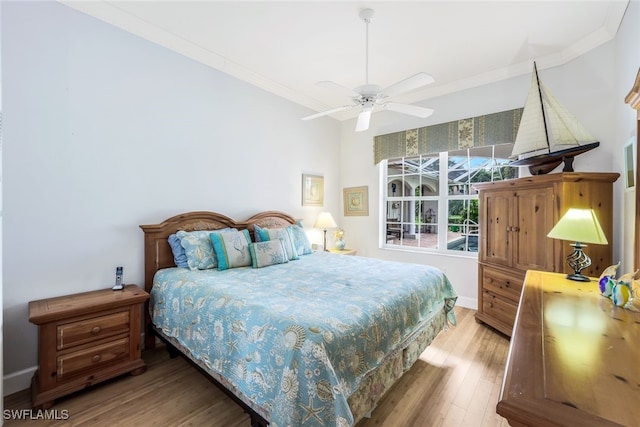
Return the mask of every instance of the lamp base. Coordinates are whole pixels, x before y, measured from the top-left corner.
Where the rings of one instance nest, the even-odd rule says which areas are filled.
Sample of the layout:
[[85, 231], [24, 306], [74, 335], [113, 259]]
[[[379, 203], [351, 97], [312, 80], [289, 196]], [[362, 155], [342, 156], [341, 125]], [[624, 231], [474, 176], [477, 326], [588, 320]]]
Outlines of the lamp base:
[[575, 243], [570, 245], [570, 246], [574, 247], [574, 251], [568, 256], [567, 255], [566, 261], [569, 266], [574, 272], [573, 274], [569, 274], [565, 277], [570, 280], [585, 282], [589, 282], [591, 280], [586, 276], [581, 274], [581, 271], [591, 265], [591, 261], [590, 257], [583, 252], [583, 248], [588, 247], [585, 244], [578, 242]]
[[585, 282], [590, 282], [591, 280], [590, 278], [579, 273], [575, 273], [571, 274], [567, 274], [566, 277], [567, 279], [576, 281]]

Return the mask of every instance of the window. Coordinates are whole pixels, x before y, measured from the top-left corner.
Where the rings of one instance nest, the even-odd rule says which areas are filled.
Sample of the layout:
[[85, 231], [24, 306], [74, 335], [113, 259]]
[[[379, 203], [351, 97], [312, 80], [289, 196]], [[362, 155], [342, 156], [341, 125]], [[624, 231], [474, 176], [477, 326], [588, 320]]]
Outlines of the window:
[[385, 216], [383, 230], [383, 247], [412, 249], [443, 252], [477, 252], [479, 232], [478, 219], [478, 195], [473, 187], [473, 183], [504, 180], [517, 177], [518, 169], [508, 166], [512, 144], [480, 147], [384, 161], [381, 164], [382, 182], [387, 184], [383, 196]]

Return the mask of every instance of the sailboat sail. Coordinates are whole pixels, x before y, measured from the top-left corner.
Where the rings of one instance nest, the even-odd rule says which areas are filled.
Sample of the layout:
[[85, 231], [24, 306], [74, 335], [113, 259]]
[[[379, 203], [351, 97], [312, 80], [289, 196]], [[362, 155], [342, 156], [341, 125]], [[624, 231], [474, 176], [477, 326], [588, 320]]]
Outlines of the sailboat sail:
[[514, 157], [526, 153], [533, 153], [542, 150], [549, 152], [549, 146], [546, 133], [543, 112], [542, 100], [539, 89], [537, 75], [534, 68], [532, 80], [523, 111], [511, 157]]
[[551, 147], [551, 151], [557, 151], [555, 148], [562, 145], [579, 145], [597, 141], [576, 118], [562, 105], [558, 101], [545, 85], [541, 83], [541, 87], [543, 98], [547, 100], [547, 105], [545, 109], [547, 116], [548, 125], [551, 132], [553, 143]]
[[543, 164], [555, 162], [559, 163], [568, 158], [594, 148], [600, 144], [595, 139], [557, 99], [546, 86], [539, 80], [535, 63], [530, 87], [511, 157], [520, 157], [511, 165], [528, 165]]

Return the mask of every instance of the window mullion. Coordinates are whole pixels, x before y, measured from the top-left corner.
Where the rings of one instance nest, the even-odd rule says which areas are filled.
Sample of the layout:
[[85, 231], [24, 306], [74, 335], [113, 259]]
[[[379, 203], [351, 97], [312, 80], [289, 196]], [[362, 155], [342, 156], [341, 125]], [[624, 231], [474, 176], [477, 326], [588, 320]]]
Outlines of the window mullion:
[[448, 152], [441, 152], [439, 155], [440, 164], [439, 173], [440, 177], [439, 182], [438, 213], [438, 227], [437, 231], [438, 237], [438, 247], [440, 251], [447, 246], [448, 213], [448, 201], [447, 203], [448, 195]]

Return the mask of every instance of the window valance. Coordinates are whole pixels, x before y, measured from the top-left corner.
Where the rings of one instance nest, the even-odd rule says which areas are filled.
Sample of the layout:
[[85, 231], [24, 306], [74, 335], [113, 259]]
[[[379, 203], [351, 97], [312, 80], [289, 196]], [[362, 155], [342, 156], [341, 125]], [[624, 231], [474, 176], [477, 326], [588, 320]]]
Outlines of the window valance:
[[374, 137], [374, 163], [376, 164], [385, 159], [405, 157], [462, 149], [509, 143], [513, 143], [515, 140], [523, 109], [517, 109], [443, 123]]

